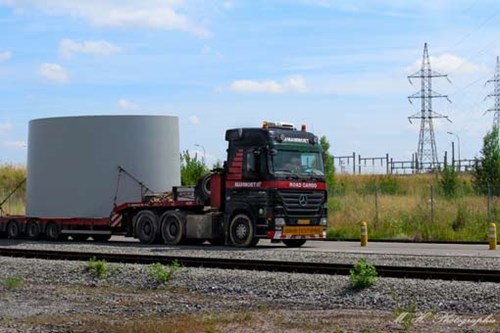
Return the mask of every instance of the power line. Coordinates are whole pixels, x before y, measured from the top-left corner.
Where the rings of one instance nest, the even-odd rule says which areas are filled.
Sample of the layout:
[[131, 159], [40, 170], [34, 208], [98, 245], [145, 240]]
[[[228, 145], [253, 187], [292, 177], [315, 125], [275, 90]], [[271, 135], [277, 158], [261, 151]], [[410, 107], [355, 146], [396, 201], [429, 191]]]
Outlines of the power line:
[[486, 96], [485, 99], [487, 98], [494, 97], [494, 106], [485, 112], [494, 112], [493, 125], [500, 129], [500, 57], [497, 56], [496, 66], [496, 70], [493, 78], [487, 81], [486, 80], [486, 84], [490, 83], [494, 83], [494, 91]]
[[421, 69], [407, 78], [412, 85], [411, 79], [421, 79], [421, 90], [408, 97], [411, 104], [413, 99], [421, 99], [421, 112], [408, 117], [411, 124], [411, 119], [420, 119], [420, 129], [417, 153], [417, 171], [421, 172], [426, 165], [432, 170], [436, 169], [439, 165], [433, 123], [433, 119], [438, 118], [444, 118], [449, 121], [448, 117], [433, 111], [432, 106], [432, 98], [445, 98], [451, 102], [447, 95], [442, 95], [432, 90], [432, 79], [440, 77], [448, 79], [447, 75], [445, 75], [432, 71], [429, 57], [427, 43], [425, 43], [423, 52]]

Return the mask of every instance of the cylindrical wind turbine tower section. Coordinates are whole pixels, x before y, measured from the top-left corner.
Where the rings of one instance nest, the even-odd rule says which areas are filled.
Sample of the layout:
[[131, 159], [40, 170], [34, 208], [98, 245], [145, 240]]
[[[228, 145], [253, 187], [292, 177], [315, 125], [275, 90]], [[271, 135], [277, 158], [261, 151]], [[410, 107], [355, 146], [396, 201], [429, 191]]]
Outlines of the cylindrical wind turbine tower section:
[[[165, 192], [180, 184], [180, 167], [178, 118], [174, 116], [141, 116], [90, 116], [49, 118], [32, 120], [29, 125], [28, 146], [27, 215], [35, 217], [83, 217], [88, 218], [109, 216], [114, 204], [140, 201], [146, 187], [153, 192]], [[128, 173], [119, 172], [119, 166], [123, 167]], [[139, 185], [136, 180], [140, 181], [145, 187]]]

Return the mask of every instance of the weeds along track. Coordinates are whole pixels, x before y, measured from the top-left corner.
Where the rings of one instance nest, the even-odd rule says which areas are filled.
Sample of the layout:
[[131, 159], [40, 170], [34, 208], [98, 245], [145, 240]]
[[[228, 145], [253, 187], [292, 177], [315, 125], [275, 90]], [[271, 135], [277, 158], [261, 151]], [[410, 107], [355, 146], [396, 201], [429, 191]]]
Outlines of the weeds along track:
[[[347, 264], [278, 261], [272, 260], [258, 260], [214, 258], [154, 255], [123, 254], [44, 250], [36, 249], [20, 249], [4, 247], [0, 247], [0, 256], [31, 258], [57, 260], [66, 260], [85, 261], [94, 258], [111, 262], [142, 264], [164, 263], [169, 264], [176, 261], [185, 267], [196, 267], [249, 270], [268, 271], [312, 274], [349, 275], [352, 265]], [[377, 272], [379, 277], [426, 279], [489, 282], [500, 282], [500, 270], [443, 268], [425, 267], [391, 266], [376, 265]]]

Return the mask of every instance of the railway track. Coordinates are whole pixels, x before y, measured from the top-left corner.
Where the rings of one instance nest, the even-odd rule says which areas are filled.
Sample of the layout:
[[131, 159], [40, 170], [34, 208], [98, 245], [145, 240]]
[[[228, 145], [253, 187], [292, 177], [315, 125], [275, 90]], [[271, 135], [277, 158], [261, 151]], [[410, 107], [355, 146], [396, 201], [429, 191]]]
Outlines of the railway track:
[[[348, 275], [352, 265], [331, 263], [300, 262], [265, 260], [230, 259], [224, 258], [189, 257], [177, 256], [151, 255], [104, 253], [42, 250], [20, 249], [4, 247], [0, 247], [0, 256], [61, 260], [67, 260], [86, 261], [93, 257], [110, 262], [121, 263], [150, 264], [159, 262], [166, 264], [176, 261], [186, 267], [196, 267], [251, 270], [315, 274], [342, 275]], [[424, 267], [392, 266], [384, 266], [375, 266], [380, 277], [427, 279], [433, 279], [467, 281], [500, 282], [500, 270], [470, 269]]]

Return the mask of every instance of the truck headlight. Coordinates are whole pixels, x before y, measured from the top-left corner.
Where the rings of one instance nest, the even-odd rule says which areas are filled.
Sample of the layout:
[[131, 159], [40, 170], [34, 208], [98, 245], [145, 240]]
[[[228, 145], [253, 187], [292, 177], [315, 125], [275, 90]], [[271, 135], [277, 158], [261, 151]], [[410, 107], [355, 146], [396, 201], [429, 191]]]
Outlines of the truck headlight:
[[275, 217], [275, 225], [276, 227], [280, 227], [285, 226], [286, 223], [285, 218], [281, 217], [277, 217], [276, 219]]
[[326, 217], [322, 217], [321, 219], [320, 217], [320, 225], [326, 226], [327, 224], [327, 219]]

